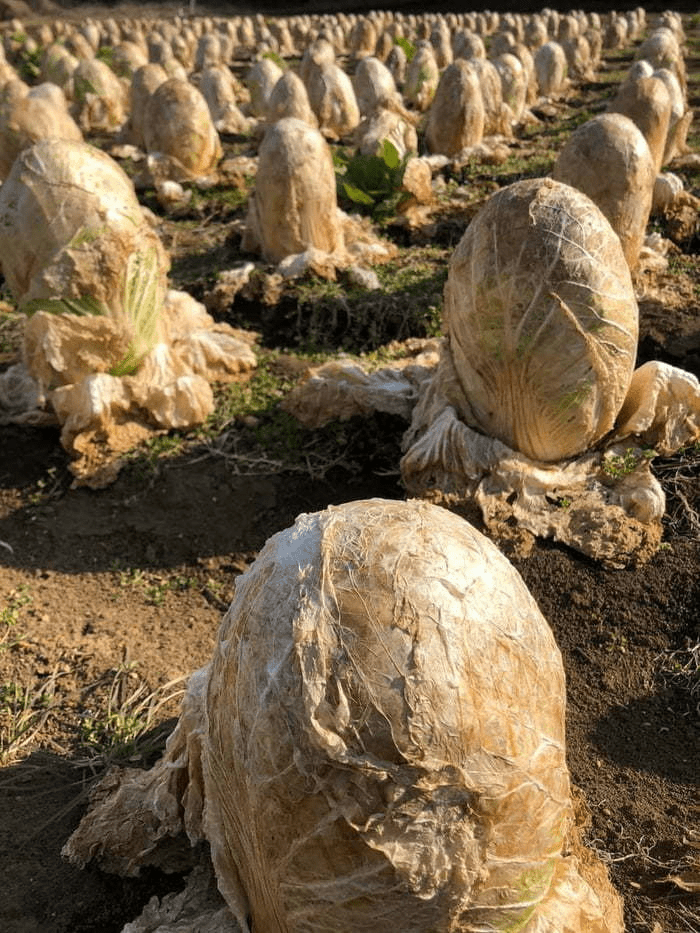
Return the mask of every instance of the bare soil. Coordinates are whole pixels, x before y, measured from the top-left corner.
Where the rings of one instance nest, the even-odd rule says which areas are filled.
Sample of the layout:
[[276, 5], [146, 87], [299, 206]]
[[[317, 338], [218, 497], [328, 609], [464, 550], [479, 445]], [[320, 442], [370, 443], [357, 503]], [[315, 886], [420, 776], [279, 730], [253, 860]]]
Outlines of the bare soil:
[[[238, 420], [225, 425], [217, 442], [191, 442], [167, 456], [139, 455], [106, 490], [74, 489], [56, 429], [0, 428], [0, 640], [0, 706], [3, 730], [22, 723], [28, 728], [0, 773], [0, 929], [7, 933], [118, 933], [152, 896], [182, 887], [182, 877], [147, 869], [139, 879], [120, 879], [90, 867], [81, 871], [61, 859], [60, 850], [84, 812], [90, 784], [112, 763], [146, 765], [154, 761], [177, 712], [177, 696], [152, 713], [146, 734], [130, 745], [110, 745], [98, 724], [130, 711], [144, 698], [138, 714], [182, 687], [182, 678], [207, 661], [236, 580], [271, 534], [291, 524], [299, 513], [365, 497], [403, 498], [397, 471], [402, 421], [378, 416], [346, 423], [338, 432], [336, 465], [322, 471], [285, 470], [284, 464], [242, 460], [250, 430]], [[668, 507], [663, 548], [645, 565], [610, 571], [557, 544], [537, 543], [528, 559], [513, 559], [555, 633], [563, 655], [568, 685], [568, 763], [588, 821], [585, 838], [606, 862], [623, 899], [630, 933], [686, 933], [700, 930], [697, 897], [685, 889], [697, 869], [698, 645], [700, 638], [700, 488], [697, 452], [689, 451], [654, 466], [667, 491]], [[700, 376], [700, 284], [696, 239], [679, 244], [680, 264], [642, 298], [640, 359], [665, 359]], [[186, 233], [175, 251], [175, 274], [204, 295], [214, 255], [221, 263], [241, 256], [225, 228], [230, 216], [211, 212], [203, 225], [209, 228], [205, 262], [187, 260]], [[467, 223], [445, 215], [444, 240], [460, 235]], [[238, 305], [221, 316], [237, 324], [252, 308]], [[311, 456], [318, 435], [300, 432], [299, 441]], [[601, 85], [582, 93], [580, 105], [600, 98]]]

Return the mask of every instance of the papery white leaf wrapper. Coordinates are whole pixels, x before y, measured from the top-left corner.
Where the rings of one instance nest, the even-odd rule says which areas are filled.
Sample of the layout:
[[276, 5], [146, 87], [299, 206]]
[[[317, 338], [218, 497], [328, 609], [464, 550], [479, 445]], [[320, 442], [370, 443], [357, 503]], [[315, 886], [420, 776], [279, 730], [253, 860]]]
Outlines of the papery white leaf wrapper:
[[[185, 775], [195, 787], [195, 798], [183, 797], [182, 821], [196, 840], [200, 807], [220, 890], [244, 933], [252, 926], [268, 933], [356, 933], [382, 929], [414, 933], [481, 933], [507, 929], [517, 933], [621, 933], [621, 905], [603, 874], [591, 886], [579, 873], [576, 859], [565, 852], [573, 815], [564, 746], [564, 671], [553, 635], [521, 579], [496, 547], [456, 515], [427, 503], [367, 500], [300, 516], [294, 526], [270, 539], [249, 571], [237, 581], [236, 596], [223, 622], [211, 666], [198, 673], [164, 760], [152, 770], [145, 797], [132, 777], [111, 797], [138, 813], [162, 797], [154, 785], [185, 788]], [[130, 817], [107, 799], [83, 821], [64, 852], [79, 862], [95, 854], [110, 862], [112, 846], [126, 859]]]
[[371, 373], [366, 372], [359, 363], [348, 360], [335, 360], [311, 369], [305, 378], [281, 403], [283, 408], [308, 427], [320, 427], [334, 419], [344, 420], [356, 415], [365, 415], [378, 411], [399, 415], [409, 420], [417, 400], [421, 383], [430, 376], [437, 362], [439, 342], [435, 340], [412, 340], [405, 345], [409, 355]]
[[[700, 385], [693, 375], [660, 362], [650, 362], [636, 370], [613, 431], [604, 442], [577, 457], [549, 463], [535, 460], [465, 424], [451, 401], [458, 391], [458, 380], [448, 346], [444, 344], [440, 361], [432, 376], [422, 383], [411, 426], [404, 437], [401, 471], [406, 490], [413, 495], [444, 495], [451, 504], [476, 502], [487, 526], [499, 537], [514, 518], [518, 526], [536, 537], [552, 537], [612, 566], [623, 566], [632, 560], [649, 558], [660, 542], [665, 502], [663, 490], [650, 470], [646, 450], [667, 456], [700, 438]], [[626, 458], [625, 470], [614, 469], [614, 458]]]

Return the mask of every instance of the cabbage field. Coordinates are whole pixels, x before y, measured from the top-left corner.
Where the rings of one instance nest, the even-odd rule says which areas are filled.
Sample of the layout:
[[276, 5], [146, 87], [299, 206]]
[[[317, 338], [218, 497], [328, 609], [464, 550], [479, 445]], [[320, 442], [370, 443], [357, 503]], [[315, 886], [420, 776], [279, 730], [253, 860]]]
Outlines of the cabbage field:
[[[132, 6], [19, 16], [0, 22], [0, 772], [1, 930], [10, 933], [234, 933], [306, 930], [307, 894], [295, 893], [296, 922], [252, 909], [235, 920], [212, 882], [210, 845], [229, 908], [233, 901], [216, 834], [189, 833], [198, 806], [152, 849], [143, 842], [168, 820], [148, 807], [88, 829], [80, 821], [123, 785], [152, 802], [167, 737], [171, 763], [195, 718], [176, 727], [189, 676], [216, 655], [209, 714], [227, 722], [225, 655], [234, 620], [256, 605], [261, 651], [277, 651], [277, 607], [308, 598], [307, 581], [288, 578], [262, 602], [255, 586], [286, 563], [291, 545], [349, 518], [333, 567], [357, 565], [363, 602], [397, 540], [390, 522], [432, 521], [435, 529], [414, 584], [445, 559], [448, 577], [470, 547], [483, 554], [501, 601], [514, 600], [522, 586], [500, 555], [520, 573], [561, 651], [566, 695], [566, 754], [575, 826], [566, 844], [595, 890], [618, 892], [629, 933], [692, 933], [700, 929], [697, 782], [700, 673], [700, 14], [573, 12], [238, 16], [196, 8]], [[226, 777], [252, 820], [266, 808], [245, 783], [287, 740], [279, 709], [260, 696], [245, 757], [231, 754]], [[563, 676], [545, 652], [527, 690], [530, 722], [543, 730]], [[272, 773], [267, 783], [288, 805], [279, 822], [280, 862], [297, 843], [295, 786]], [[573, 921], [579, 933], [620, 930], [606, 903]], [[497, 692], [483, 734], [509, 719], [514, 700]], [[253, 857], [242, 873], [251, 904], [267, 896]], [[475, 899], [444, 930], [483, 929]], [[401, 864], [403, 842], [377, 832], [370, 845]], [[369, 930], [376, 906], [359, 891], [353, 929]], [[366, 812], [345, 817], [370, 835], [378, 815], [369, 796]], [[461, 543], [462, 518], [497, 545]], [[246, 690], [254, 694], [256, 648], [246, 640]], [[405, 930], [439, 928], [411, 907]], [[319, 832], [327, 870], [338, 841]], [[567, 781], [560, 759], [539, 783]], [[389, 499], [384, 520], [377, 504], [324, 509], [371, 499]], [[483, 659], [455, 625], [449, 638]], [[534, 930], [528, 911], [506, 929]], [[239, 577], [252, 567], [220, 632]], [[381, 895], [385, 917], [406, 909]], [[343, 758], [336, 786], [352, 783]], [[231, 813], [208, 801], [222, 826]]]

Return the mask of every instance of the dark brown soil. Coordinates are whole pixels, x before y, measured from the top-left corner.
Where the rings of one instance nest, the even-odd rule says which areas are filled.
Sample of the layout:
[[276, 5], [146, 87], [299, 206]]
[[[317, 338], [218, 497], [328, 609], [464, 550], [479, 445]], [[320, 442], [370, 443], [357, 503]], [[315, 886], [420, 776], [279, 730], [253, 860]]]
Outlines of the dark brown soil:
[[[225, 448], [193, 447], [157, 460], [141, 457], [125, 468], [114, 486], [98, 491], [71, 488], [67, 460], [54, 429], [0, 428], [0, 665], [0, 710], [4, 730], [20, 706], [14, 684], [29, 690], [26, 743], [0, 771], [0, 929], [5, 933], [118, 933], [152, 896], [182, 887], [182, 877], [148, 870], [138, 879], [123, 880], [90, 867], [81, 871], [62, 860], [59, 851], [85, 811], [87, 789], [111, 757], [90, 732], [90, 719], [104, 718], [111, 683], [120, 678], [118, 705], [140, 686], [153, 693], [207, 661], [236, 580], [271, 534], [291, 524], [299, 513], [366, 496], [403, 497], [396, 470], [402, 423], [379, 416], [345, 425], [341, 461], [322, 477], [276, 469], [240, 473], [240, 461], [225, 456]], [[609, 571], [562, 546], [537, 542], [530, 557], [514, 561], [553, 629], [562, 651], [568, 682], [568, 761], [590, 821], [585, 838], [605, 862], [624, 900], [629, 933], [698, 933], [700, 922], [697, 900], [685, 887], [698, 853], [697, 807], [700, 608], [700, 486], [697, 454], [689, 452], [656, 466], [669, 500], [663, 547], [647, 565]], [[640, 359], [662, 359], [700, 374], [700, 338], [697, 257], [693, 250], [694, 277], [671, 276], [641, 303]], [[150, 764], [178, 712], [175, 698], [153, 715], [151, 748], [143, 739], [121, 755], [120, 763]]]

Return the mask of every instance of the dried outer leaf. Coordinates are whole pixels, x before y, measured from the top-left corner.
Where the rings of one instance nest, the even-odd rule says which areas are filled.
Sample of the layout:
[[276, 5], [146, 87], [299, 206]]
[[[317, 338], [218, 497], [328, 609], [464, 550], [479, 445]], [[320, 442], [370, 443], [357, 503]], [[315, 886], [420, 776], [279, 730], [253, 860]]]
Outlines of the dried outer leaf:
[[369, 373], [358, 363], [347, 360], [332, 361], [310, 370], [303, 382], [296, 386], [281, 403], [281, 407], [306, 426], [316, 428], [336, 419], [344, 420], [356, 415], [366, 415], [377, 410], [399, 415], [409, 420], [416, 401], [421, 382], [430, 375], [437, 361], [437, 341], [421, 341], [416, 354]]
[[[254, 368], [257, 361], [252, 345], [256, 336], [213, 321], [203, 306], [184, 292], [169, 291], [159, 322], [162, 339], [142, 358], [134, 373], [118, 376], [113, 373], [132, 351], [128, 336], [111, 317], [96, 315], [51, 314], [40, 310], [28, 319], [25, 330], [25, 382], [8, 377], [0, 383], [0, 399], [3, 409], [0, 417], [23, 423], [33, 419], [51, 409], [62, 427], [61, 443], [75, 458], [70, 466], [79, 483], [99, 488], [115, 480], [121, 464], [117, 456], [158, 430], [185, 429], [202, 423], [215, 407], [210, 381], [228, 381]], [[135, 301], [148, 290], [139, 284]]]
[[150, 770], [113, 768], [91, 790], [89, 811], [63, 847], [62, 855], [82, 868], [93, 859], [105, 870], [125, 876], [137, 876], [142, 867], [153, 864], [168, 870], [181, 870], [182, 857], [167, 842], [185, 832], [192, 846], [202, 839], [203, 782], [201, 764], [204, 689], [208, 671], [204, 668], [192, 675], [188, 683], [177, 726], [168, 739], [163, 758]]
[[659, 361], [650, 361], [635, 370], [626, 399], [619, 414], [615, 432], [616, 437], [635, 436], [644, 444], [663, 456], [671, 456], [682, 447], [700, 441], [700, 382], [693, 374]]
[[169, 894], [160, 899], [156, 897], [151, 898], [139, 918], [125, 925], [121, 933], [240, 933], [240, 928], [216, 888], [216, 881], [210, 864], [200, 864], [189, 874], [185, 888], [181, 892]]
[[[630, 475], [613, 482], [603, 468], [603, 453], [586, 454], [564, 464], [536, 463], [494, 439], [488, 438], [465, 425], [449, 405], [431, 420], [431, 427], [409, 446], [401, 461], [402, 480], [409, 493], [445, 503], [449, 508], [475, 503], [492, 535], [526, 554], [531, 542], [529, 535], [561, 541], [615, 569], [649, 559], [658, 548], [662, 533], [661, 518], [665, 509], [665, 496], [639, 449], [639, 467]], [[620, 450], [638, 449], [629, 444]]]

